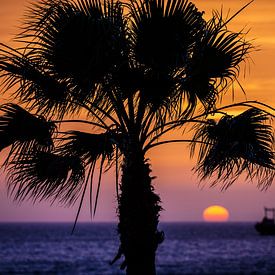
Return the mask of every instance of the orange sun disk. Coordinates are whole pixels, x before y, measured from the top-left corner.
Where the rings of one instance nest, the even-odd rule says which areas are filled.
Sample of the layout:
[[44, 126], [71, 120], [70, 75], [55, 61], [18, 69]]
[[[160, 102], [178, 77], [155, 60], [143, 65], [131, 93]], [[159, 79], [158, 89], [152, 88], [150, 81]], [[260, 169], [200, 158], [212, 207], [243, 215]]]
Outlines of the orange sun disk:
[[207, 208], [203, 211], [203, 217], [204, 221], [211, 222], [223, 222], [228, 221], [229, 215], [229, 213], [227, 209], [221, 206], [217, 205], [214, 205]]

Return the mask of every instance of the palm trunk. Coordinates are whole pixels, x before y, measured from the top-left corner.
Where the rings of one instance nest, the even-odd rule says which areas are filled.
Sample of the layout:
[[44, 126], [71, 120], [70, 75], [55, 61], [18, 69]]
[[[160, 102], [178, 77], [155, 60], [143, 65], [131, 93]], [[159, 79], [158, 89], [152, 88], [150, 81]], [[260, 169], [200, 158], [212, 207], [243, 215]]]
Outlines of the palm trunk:
[[148, 162], [144, 158], [143, 153], [132, 152], [125, 155], [122, 169], [122, 173], [118, 211], [119, 220], [118, 229], [121, 244], [120, 249], [120, 254], [124, 254], [125, 261], [122, 267], [126, 267], [126, 275], [156, 275], [155, 260], [155, 256], [158, 245], [163, 239], [163, 233], [158, 231], [159, 213], [161, 210], [159, 195], [155, 194], [152, 185], [152, 179], [150, 176], [150, 170]]

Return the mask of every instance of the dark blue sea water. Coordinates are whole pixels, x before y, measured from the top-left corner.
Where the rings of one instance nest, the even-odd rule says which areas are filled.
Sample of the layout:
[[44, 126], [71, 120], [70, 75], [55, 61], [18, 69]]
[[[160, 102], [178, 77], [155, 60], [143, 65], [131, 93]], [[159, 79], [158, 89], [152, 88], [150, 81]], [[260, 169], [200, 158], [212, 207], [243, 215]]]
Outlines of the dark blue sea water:
[[[109, 266], [108, 262], [113, 258], [117, 249], [118, 241], [115, 224], [79, 224], [75, 233], [71, 235], [72, 224], [0, 224], [0, 274], [119, 274], [123, 274], [119, 269], [119, 265]], [[166, 240], [159, 248], [157, 258], [157, 266], [158, 274], [275, 274], [275, 236], [259, 236], [254, 229], [252, 223], [226, 223], [222, 224], [192, 223], [165, 223], [160, 225], [166, 234]]]

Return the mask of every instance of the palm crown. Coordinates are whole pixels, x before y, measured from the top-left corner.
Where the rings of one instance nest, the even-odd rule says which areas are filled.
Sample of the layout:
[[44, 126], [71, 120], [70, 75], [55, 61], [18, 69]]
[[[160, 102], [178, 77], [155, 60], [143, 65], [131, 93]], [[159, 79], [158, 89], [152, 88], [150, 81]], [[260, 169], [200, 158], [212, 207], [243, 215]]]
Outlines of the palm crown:
[[[235, 33], [228, 30], [227, 23], [234, 18], [224, 18], [216, 11], [208, 22], [193, 4], [186, 0], [146, 0], [142, 1], [84, 0], [70, 1], [60, 0], [52, 1], [40, 0], [29, 9], [21, 31], [15, 38], [22, 46], [16, 49], [1, 44], [0, 53], [0, 70], [3, 81], [1, 86], [6, 90], [13, 88], [13, 95], [29, 112], [13, 103], [1, 106], [0, 129], [0, 149], [12, 146], [5, 164], [9, 173], [9, 186], [16, 199], [26, 198], [59, 200], [64, 203], [73, 203], [82, 192], [81, 204], [89, 182], [92, 190], [92, 180], [97, 161], [99, 161], [100, 173], [96, 195], [97, 200], [102, 173], [106, 167], [116, 166], [117, 176], [120, 161], [131, 157], [136, 149], [144, 156], [149, 149], [160, 144], [177, 141], [165, 141], [161, 139], [166, 133], [185, 126], [189, 123], [196, 123], [198, 128], [191, 143], [200, 145], [197, 170], [203, 179], [216, 174], [214, 182], [223, 181], [227, 187], [243, 172], [247, 171], [250, 178], [258, 177], [262, 186], [270, 185], [274, 176], [273, 128], [263, 124], [268, 118], [267, 113], [261, 110], [261, 103], [247, 102], [238, 104], [249, 110], [235, 117], [223, 113], [224, 107], [217, 108], [216, 102], [238, 77], [241, 62], [245, 61], [253, 47], [245, 38], [245, 34], [241, 32]], [[88, 131], [62, 131], [59, 125], [68, 122], [85, 124]], [[217, 113], [225, 114], [219, 121], [208, 119], [208, 115]]]

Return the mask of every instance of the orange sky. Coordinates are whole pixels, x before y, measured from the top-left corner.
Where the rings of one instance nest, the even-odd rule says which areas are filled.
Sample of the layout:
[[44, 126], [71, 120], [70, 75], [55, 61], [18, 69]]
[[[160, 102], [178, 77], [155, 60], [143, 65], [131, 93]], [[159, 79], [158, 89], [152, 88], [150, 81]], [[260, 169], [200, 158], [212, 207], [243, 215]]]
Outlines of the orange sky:
[[[165, 211], [160, 215], [163, 221], [175, 220], [179, 221], [202, 220], [202, 212], [207, 206], [217, 204], [226, 207], [230, 212], [230, 220], [257, 220], [261, 218], [264, 206], [275, 207], [275, 187], [273, 186], [266, 192], [259, 192], [255, 185], [245, 184], [240, 180], [231, 188], [225, 192], [221, 193], [218, 188], [212, 189], [198, 187], [198, 180], [191, 170], [194, 164], [194, 160], [190, 160], [187, 146], [173, 144], [152, 150], [149, 156], [152, 163], [153, 175], [158, 177], [154, 182], [157, 192], [160, 193]], [[274, 107], [275, 99], [274, 93], [275, 81], [275, 1], [269, 0], [257, 0], [231, 23], [231, 29], [239, 30], [246, 26], [250, 31], [248, 39], [256, 39], [254, 43], [260, 50], [250, 54], [253, 60], [247, 70], [246, 78], [241, 80], [248, 99], [262, 101]], [[60, 207], [51, 207], [46, 203], [34, 206], [30, 203], [24, 203], [19, 207], [6, 197], [6, 188], [3, 179], [0, 188], [0, 221], [46, 221], [72, 221], [76, 211], [76, 207], [68, 209]], [[23, 14], [24, 6], [28, 1], [24, 0], [0, 0], [0, 42], [9, 43]], [[96, 220], [115, 220], [115, 191], [113, 173], [109, 172], [104, 179]], [[248, 2], [244, 0], [194, 0], [200, 10], [204, 10], [208, 18], [212, 8], [220, 10], [223, 4], [224, 13], [230, 9], [232, 14]], [[244, 95], [236, 88], [236, 101], [246, 100]], [[89, 220], [87, 206], [81, 215], [81, 220]], [[224, 102], [231, 100], [229, 95]]]

